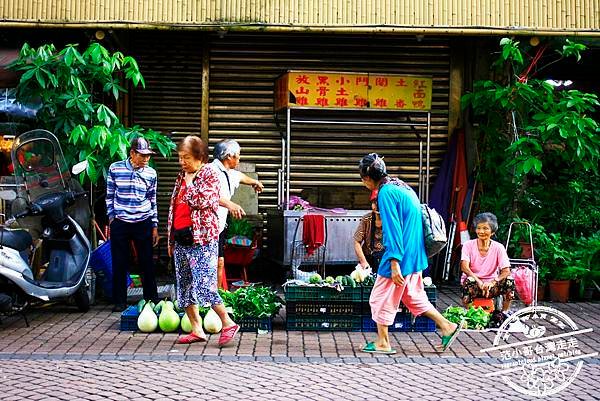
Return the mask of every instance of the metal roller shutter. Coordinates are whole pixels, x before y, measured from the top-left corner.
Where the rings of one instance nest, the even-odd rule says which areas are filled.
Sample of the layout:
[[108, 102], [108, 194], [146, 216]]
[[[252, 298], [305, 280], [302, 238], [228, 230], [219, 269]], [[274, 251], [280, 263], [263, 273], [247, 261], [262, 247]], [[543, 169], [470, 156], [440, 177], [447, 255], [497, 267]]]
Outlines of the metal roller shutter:
[[[259, 34], [228, 33], [224, 35], [213, 34], [210, 38], [210, 72], [209, 139], [211, 145], [224, 138], [235, 138], [242, 145], [242, 161], [255, 163], [257, 171], [266, 188], [259, 198], [259, 210], [275, 207], [277, 202], [277, 172], [281, 164], [281, 139], [273, 114], [273, 84], [276, 77], [288, 69], [307, 70], [369, 72], [424, 75], [433, 76], [433, 97], [431, 159], [431, 183], [433, 183], [447, 145], [448, 127], [450, 51], [449, 41], [445, 39], [425, 38], [420, 42], [413, 37], [350, 35], [324, 36], [296, 34]], [[419, 162], [418, 151], [419, 145], [413, 132], [406, 128], [357, 125], [296, 125], [292, 131], [291, 170], [291, 193], [317, 186], [361, 186], [357, 171], [358, 160], [366, 153], [373, 151], [383, 154], [392, 174], [398, 174], [416, 188]], [[367, 112], [365, 118], [373, 117], [373, 112]]]
[[[200, 134], [202, 83], [202, 35], [198, 33], [180, 33], [145, 31], [131, 33], [130, 51], [138, 62], [146, 84], [146, 88], [136, 90], [132, 95], [131, 109], [132, 113], [132, 122], [146, 128], [151, 128], [170, 136], [176, 142], [184, 136], [190, 134]], [[159, 181], [157, 198], [161, 231], [166, 230], [167, 212], [176, 175], [179, 170], [177, 159], [175, 155], [169, 159], [159, 157], [155, 158]]]

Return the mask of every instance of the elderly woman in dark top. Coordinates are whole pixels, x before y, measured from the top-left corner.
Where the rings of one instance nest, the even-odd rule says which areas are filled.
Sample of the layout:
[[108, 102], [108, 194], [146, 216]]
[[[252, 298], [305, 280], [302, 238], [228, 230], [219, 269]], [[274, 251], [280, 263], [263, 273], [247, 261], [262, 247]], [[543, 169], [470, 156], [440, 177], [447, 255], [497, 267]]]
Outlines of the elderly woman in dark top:
[[481, 213], [474, 218], [473, 223], [477, 238], [466, 242], [462, 248], [460, 267], [463, 273], [461, 280], [462, 286], [462, 301], [465, 306], [471, 305], [474, 298], [494, 298], [503, 294], [503, 312], [509, 312], [511, 301], [514, 297], [515, 284], [513, 279], [510, 275], [510, 263], [506, 250], [502, 244], [491, 239], [497, 230], [498, 226], [496, 215], [490, 213]]
[[208, 164], [208, 147], [198, 136], [187, 136], [178, 145], [179, 162], [182, 169], [177, 178], [171, 201], [168, 218], [169, 257], [173, 254], [177, 281], [177, 294], [179, 305], [184, 308], [191, 322], [192, 330], [190, 334], [180, 337], [177, 343], [184, 344], [207, 341], [198, 312], [198, 305], [211, 306], [221, 319], [223, 327], [219, 340], [219, 346], [223, 346], [232, 340], [240, 328], [229, 316], [218, 293], [217, 286], [217, 252], [219, 231], [217, 211], [219, 203], [219, 181], [218, 172]]
[[383, 254], [383, 238], [381, 218], [377, 206], [377, 190], [373, 190], [370, 197], [372, 212], [364, 215], [361, 219], [354, 235], [354, 248], [360, 265], [364, 268], [371, 267], [373, 272], [377, 273], [380, 261]]

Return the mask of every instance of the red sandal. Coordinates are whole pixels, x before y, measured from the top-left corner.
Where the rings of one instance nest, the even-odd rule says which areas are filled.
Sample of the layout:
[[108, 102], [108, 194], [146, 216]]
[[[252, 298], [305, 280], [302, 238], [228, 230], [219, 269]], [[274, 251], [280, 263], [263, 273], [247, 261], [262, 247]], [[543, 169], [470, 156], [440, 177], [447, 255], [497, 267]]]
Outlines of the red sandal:
[[239, 331], [240, 330], [240, 326], [236, 324], [236, 325], [226, 328], [223, 329], [219, 338], [218, 345], [221, 347], [225, 345], [231, 341]]
[[206, 342], [208, 338], [199, 336], [193, 333], [183, 336], [179, 337], [177, 340], [177, 344], [190, 344], [196, 342]]

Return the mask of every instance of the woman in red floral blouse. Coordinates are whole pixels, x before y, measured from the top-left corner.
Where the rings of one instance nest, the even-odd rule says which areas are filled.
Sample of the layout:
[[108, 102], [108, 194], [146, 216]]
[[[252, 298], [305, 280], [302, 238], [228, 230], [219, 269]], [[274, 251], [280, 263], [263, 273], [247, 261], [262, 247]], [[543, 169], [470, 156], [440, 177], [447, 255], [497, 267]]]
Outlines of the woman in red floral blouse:
[[229, 316], [217, 291], [217, 252], [219, 232], [217, 210], [219, 203], [219, 173], [208, 164], [208, 147], [198, 136], [186, 136], [178, 145], [179, 163], [182, 169], [177, 178], [172, 196], [168, 217], [169, 256], [173, 256], [176, 272], [178, 304], [185, 309], [192, 326], [192, 333], [178, 338], [178, 343], [183, 344], [207, 341], [207, 337], [203, 330], [198, 311], [198, 305], [211, 306], [222, 320], [223, 327], [219, 340], [219, 346], [223, 346], [232, 340], [240, 328]]

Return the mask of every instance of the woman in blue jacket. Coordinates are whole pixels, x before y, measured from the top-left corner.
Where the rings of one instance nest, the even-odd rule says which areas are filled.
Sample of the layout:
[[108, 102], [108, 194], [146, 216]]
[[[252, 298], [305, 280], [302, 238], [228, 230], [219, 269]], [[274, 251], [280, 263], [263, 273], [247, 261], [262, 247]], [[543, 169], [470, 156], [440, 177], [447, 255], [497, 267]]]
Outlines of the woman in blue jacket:
[[384, 253], [379, 266], [378, 275], [369, 300], [373, 320], [377, 323], [378, 333], [376, 342], [368, 342], [362, 350], [363, 352], [392, 354], [396, 352], [390, 345], [388, 327], [393, 323], [401, 301], [414, 316], [424, 316], [432, 319], [438, 327], [442, 336], [441, 350], [445, 351], [452, 343], [463, 326], [452, 323], [442, 316], [429, 301], [423, 285], [422, 272], [428, 265], [425, 249], [420, 202], [412, 188], [400, 179], [388, 177], [383, 159], [374, 152], [362, 158], [359, 165], [362, 182], [370, 190], [378, 189], [378, 206], [382, 223], [383, 235]]

